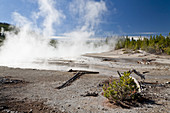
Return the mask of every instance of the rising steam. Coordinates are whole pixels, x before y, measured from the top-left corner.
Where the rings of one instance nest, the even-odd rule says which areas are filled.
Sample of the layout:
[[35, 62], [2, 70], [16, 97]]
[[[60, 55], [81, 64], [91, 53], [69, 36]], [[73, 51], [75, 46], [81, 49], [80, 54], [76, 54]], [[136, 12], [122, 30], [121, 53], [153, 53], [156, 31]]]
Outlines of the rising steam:
[[[100, 23], [100, 19], [103, 14], [107, 9], [104, 1], [99, 1], [99, 2], [91, 0], [73, 0], [68, 6], [70, 10], [69, 11], [73, 16], [78, 18], [77, 26], [70, 32], [62, 33], [67, 39], [59, 41], [56, 48], [49, 45], [50, 37], [51, 36], [55, 35], [55, 31], [58, 30], [53, 28], [62, 24], [62, 20], [68, 18], [68, 17], [55, 7], [55, 0], [39, 0], [37, 1], [39, 8], [39, 12], [32, 12], [32, 19], [29, 19], [16, 12], [13, 13], [14, 22], [20, 31], [14, 32], [6, 32], [6, 39], [3, 45], [0, 49], [0, 64], [5, 65], [19, 63], [33, 62], [37, 59], [42, 59], [70, 57], [80, 56], [81, 55], [88, 52], [100, 52], [108, 49], [108, 45], [103, 45], [99, 47], [94, 47], [94, 44], [86, 44], [90, 37], [94, 37], [95, 33], [94, 28]], [[41, 24], [37, 22], [43, 20]]]

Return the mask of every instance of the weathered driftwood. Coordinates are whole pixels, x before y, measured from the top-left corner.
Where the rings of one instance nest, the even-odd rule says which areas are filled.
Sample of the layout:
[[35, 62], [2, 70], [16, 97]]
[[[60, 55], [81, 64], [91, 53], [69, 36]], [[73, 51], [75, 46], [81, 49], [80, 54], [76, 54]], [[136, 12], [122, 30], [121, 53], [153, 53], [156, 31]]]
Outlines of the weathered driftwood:
[[[129, 69], [130, 74], [134, 72], [135, 74], [141, 77], [141, 79], [145, 79], [145, 74], [144, 76], [145, 73], [149, 73], [149, 71], [142, 72], [144, 73], [142, 75], [141, 73], [137, 71], [134, 69], [130, 70]], [[120, 78], [122, 75], [120, 75], [124, 73], [120, 73], [118, 70], [117, 72]]]
[[145, 71], [145, 72], [142, 73], [144, 74], [149, 73], [149, 71]]
[[65, 87], [70, 85], [71, 83], [77, 79], [82, 75], [85, 73], [77, 72], [74, 76], [63, 84], [61, 86], [57, 87], [57, 89], [61, 89]]
[[118, 70], [117, 72], [120, 78], [122, 76]]
[[13, 84], [24, 83], [24, 81], [22, 80], [15, 79], [7, 77], [0, 77], [0, 84]]
[[81, 72], [85, 74], [99, 74], [99, 72], [90, 71], [80, 70], [75, 70], [71, 69], [67, 72]]
[[98, 93], [96, 92], [85, 92], [87, 93], [83, 95], [79, 95], [85, 97], [90, 96], [97, 97], [98, 95]]
[[71, 69], [67, 72], [76, 72], [76, 74], [70, 79], [60, 86], [56, 88], [59, 89], [61, 89], [66, 87], [70, 85], [71, 85], [71, 83], [75, 81], [77, 79], [84, 74], [98, 74], [99, 72], [88, 71], [80, 70], [73, 70]]
[[141, 79], [145, 79], [145, 75], [142, 74], [134, 69], [133, 69], [128, 72], [132, 73], [133, 72], [137, 75], [141, 77]]
[[157, 60], [155, 59], [142, 59], [142, 61], [138, 61], [137, 63], [141, 64], [145, 64], [148, 65], [152, 63], [150, 62]]

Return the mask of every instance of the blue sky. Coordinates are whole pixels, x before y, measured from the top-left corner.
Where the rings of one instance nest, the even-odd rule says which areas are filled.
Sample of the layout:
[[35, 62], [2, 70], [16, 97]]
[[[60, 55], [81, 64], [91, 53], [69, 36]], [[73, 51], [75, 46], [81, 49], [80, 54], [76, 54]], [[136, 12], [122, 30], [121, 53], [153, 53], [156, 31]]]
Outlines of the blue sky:
[[[114, 34], [125, 35], [147, 35], [161, 33], [167, 35], [170, 31], [170, 0], [102, 0], [106, 3], [107, 11], [102, 15], [101, 22], [96, 28], [96, 32], [97, 34], [102, 36], [103, 35], [105, 36]], [[14, 24], [11, 16], [13, 12], [17, 12], [26, 17], [29, 18], [33, 11], [38, 11], [38, 5], [35, 0], [0, 0], [0, 22], [5, 22]], [[70, 31], [72, 29], [77, 25], [77, 20], [76, 22], [75, 18], [67, 18], [62, 20], [62, 25], [58, 26], [60, 28], [56, 31], [56, 35], [59, 34]], [[67, 17], [68, 17], [72, 14], [68, 12], [69, 8], [65, 6], [71, 2], [71, 0], [70, 0], [55, 0], [56, 2], [56, 8], [63, 12]], [[95, 1], [99, 1], [101, 0], [97, 0]]]

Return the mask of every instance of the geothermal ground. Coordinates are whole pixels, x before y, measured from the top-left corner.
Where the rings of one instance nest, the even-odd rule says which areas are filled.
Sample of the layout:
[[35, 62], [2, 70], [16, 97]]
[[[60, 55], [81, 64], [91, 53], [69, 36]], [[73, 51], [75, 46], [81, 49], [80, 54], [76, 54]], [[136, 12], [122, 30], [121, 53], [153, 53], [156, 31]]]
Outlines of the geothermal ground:
[[[62, 112], [73, 113], [104, 113], [122, 112], [126, 113], [129, 112], [134, 113], [138, 112], [155, 113], [157, 112], [166, 113], [170, 111], [170, 56], [162, 55], [155, 55], [151, 54], [141, 51], [136, 52], [130, 51], [117, 50], [103, 53], [86, 54], [79, 58], [73, 60], [57, 59], [49, 59], [45, 60], [41, 59], [36, 61], [35, 64], [42, 65], [46, 62], [47, 66], [42, 68], [26, 69], [27, 65], [25, 68], [0, 67], [0, 112], [5, 113], [13, 112], [21, 113], [25, 112], [36, 113], [47, 113], [54, 112], [58, 113]], [[131, 69], [135, 69], [141, 73], [144, 72], [150, 72], [145, 74], [145, 82], [149, 84], [146, 88], [145, 94], [148, 99], [142, 103], [138, 103], [138, 107], [131, 107], [130, 109], [126, 109], [115, 105], [108, 102], [106, 98], [102, 96], [102, 84], [111, 76], [117, 78], [119, 77], [117, 71], [123, 72]], [[70, 69], [77, 69], [94, 71], [98, 71], [100, 74], [85, 74], [75, 81], [69, 86], [62, 89], [55, 89], [69, 79], [75, 75], [73, 73], [67, 72]], [[142, 80], [139, 77], [134, 74], [132, 75], [140, 81]], [[88, 94], [96, 94], [94, 95], [86, 95]]]

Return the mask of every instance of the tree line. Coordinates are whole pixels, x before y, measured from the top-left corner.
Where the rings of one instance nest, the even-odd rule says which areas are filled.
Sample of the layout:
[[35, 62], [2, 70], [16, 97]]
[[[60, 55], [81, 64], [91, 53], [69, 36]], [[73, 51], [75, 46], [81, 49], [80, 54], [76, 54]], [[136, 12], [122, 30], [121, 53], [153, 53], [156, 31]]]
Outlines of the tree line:
[[5, 33], [4, 32], [12, 31], [17, 34], [19, 32], [19, 28], [16, 27], [16, 26], [6, 23], [4, 23], [0, 22], [0, 47], [5, 39]]
[[136, 40], [132, 37], [131, 39], [127, 36], [123, 38], [119, 39], [115, 47], [115, 49], [119, 49], [123, 48], [127, 49], [140, 50], [140, 49], [146, 51], [150, 53], [156, 53], [160, 54], [165, 53], [169, 55], [170, 55], [170, 32], [168, 36], [166, 36], [166, 37], [161, 34], [159, 35], [154, 35], [152, 36], [151, 34], [150, 38], [145, 38], [147, 37], [142, 38], [140, 37]]
[[[4, 35], [3, 31], [10, 31], [10, 26], [9, 28], [10, 24], [4, 23], [0, 23], [0, 43], [2, 43], [5, 38], [5, 33]], [[2, 31], [2, 29], [3, 29], [3, 30]]]

